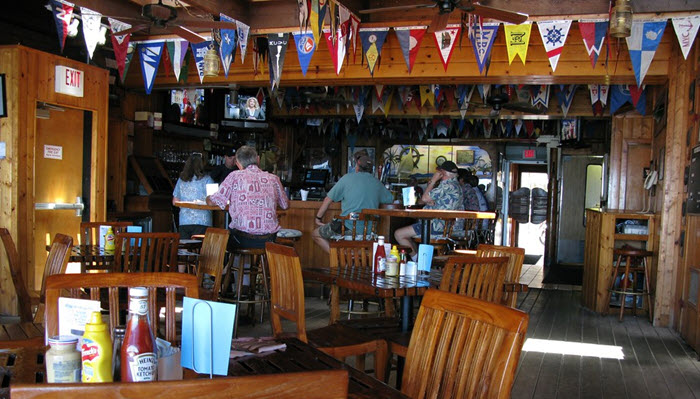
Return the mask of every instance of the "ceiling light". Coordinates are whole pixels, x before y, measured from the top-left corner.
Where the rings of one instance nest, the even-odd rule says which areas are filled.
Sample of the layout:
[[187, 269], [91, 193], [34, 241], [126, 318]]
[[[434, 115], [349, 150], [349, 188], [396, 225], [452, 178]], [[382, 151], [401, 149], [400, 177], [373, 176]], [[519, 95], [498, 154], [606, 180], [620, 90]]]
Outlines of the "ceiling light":
[[631, 33], [632, 15], [631, 0], [616, 0], [615, 5], [612, 10], [610, 18], [610, 37], [623, 38], [629, 37]]

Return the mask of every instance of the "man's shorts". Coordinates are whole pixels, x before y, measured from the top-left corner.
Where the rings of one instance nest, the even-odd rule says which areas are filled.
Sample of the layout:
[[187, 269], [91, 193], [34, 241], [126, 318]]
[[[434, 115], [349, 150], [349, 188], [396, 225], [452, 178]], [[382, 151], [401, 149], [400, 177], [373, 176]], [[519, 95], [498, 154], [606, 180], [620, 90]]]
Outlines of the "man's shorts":
[[332, 237], [340, 235], [342, 231], [342, 227], [341, 225], [342, 221], [335, 219], [329, 223], [325, 224], [319, 228], [319, 235], [323, 238], [330, 241]]

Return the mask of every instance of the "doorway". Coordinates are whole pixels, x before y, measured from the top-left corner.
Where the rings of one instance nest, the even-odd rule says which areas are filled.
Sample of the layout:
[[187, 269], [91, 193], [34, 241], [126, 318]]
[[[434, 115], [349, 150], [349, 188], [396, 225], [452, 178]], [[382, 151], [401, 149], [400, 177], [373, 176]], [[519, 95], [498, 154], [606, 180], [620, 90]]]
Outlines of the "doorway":
[[530, 193], [529, 222], [525, 223], [516, 222], [515, 231], [515, 246], [526, 249], [526, 258], [524, 263], [540, 266], [544, 265], [545, 244], [546, 234], [547, 195], [548, 175], [546, 165], [519, 165], [518, 172], [518, 189], [526, 189]]

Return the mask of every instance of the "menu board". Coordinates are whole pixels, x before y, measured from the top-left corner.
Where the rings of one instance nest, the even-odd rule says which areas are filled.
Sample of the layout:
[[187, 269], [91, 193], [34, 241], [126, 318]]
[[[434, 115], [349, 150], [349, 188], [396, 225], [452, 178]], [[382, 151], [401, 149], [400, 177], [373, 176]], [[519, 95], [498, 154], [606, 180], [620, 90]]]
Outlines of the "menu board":
[[700, 145], [693, 148], [688, 173], [688, 195], [686, 209], [688, 214], [700, 214]]

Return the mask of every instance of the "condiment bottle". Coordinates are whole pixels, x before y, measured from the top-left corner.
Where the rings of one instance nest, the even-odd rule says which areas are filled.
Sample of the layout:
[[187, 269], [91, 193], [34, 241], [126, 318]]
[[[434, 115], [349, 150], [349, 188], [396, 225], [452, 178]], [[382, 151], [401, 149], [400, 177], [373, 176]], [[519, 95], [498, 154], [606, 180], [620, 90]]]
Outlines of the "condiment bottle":
[[94, 311], [91, 315], [90, 321], [85, 324], [85, 332], [83, 336], [81, 348], [82, 350], [82, 382], [94, 383], [95, 382], [112, 382], [112, 343], [107, 326], [103, 321], [100, 312]]
[[398, 263], [400, 256], [398, 249], [396, 245], [393, 245], [391, 249], [390, 254], [391, 255], [395, 257]]
[[65, 335], [67, 336], [56, 336], [49, 338], [50, 349], [46, 352], [45, 356], [46, 370], [47, 370], [46, 379], [47, 383], [74, 383], [80, 381], [81, 369], [81, 355], [76, 346], [78, 341], [78, 337]]
[[376, 252], [375, 252], [373, 268], [375, 274], [379, 274], [384, 272], [385, 268], [386, 254], [384, 243], [384, 236], [378, 236], [378, 240]]
[[155, 381], [157, 377], [157, 351], [156, 342], [150, 324], [148, 313], [148, 290], [143, 287], [135, 287], [129, 289], [129, 314], [121, 350], [121, 380], [127, 382], [136, 382]]
[[400, 253], [399, 262], [399, 275], [405, 275], [406, 273], [407, 255], [405, 249], [401, 249]]
[[112, 253], [115, 249], [115, 238], [113, 228], [110, 226], [107, 231], [104, 238], [105, 238], [105, 248], [104, 246], [105, 251], [112, 251]]

